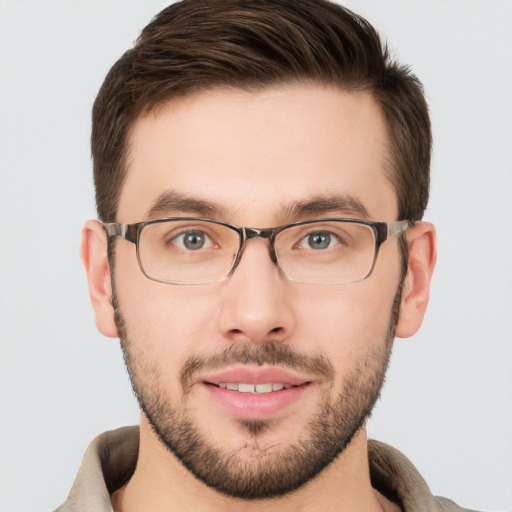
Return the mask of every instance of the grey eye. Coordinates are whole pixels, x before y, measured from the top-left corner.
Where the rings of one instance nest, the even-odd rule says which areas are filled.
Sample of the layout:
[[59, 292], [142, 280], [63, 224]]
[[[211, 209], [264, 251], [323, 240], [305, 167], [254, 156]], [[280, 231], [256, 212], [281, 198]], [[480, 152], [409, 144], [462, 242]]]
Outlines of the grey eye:
[[192, 231], [190, 232], [182, 233], [173, 240], [174, 245], [189, 250], [193, 251], [201, 249], [205, 247], [209, 242], [209, 238], [203, 232], [199, 231]]
[[307, 243], [310, 248], [319, 250], [320, 249], [325, 249], [329, 247], [331, 243], [331, 234], [327, 232], [316, 232], [311, 234], [307, 238]]

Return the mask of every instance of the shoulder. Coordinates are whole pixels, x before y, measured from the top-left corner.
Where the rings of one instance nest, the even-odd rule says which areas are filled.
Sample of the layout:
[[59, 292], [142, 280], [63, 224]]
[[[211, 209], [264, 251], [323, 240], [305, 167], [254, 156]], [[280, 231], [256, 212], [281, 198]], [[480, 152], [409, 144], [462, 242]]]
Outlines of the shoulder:
[[131, 476], [134, 470], [138, 456], [139, 436], [139, 429], [136, 425], [132, 427], [125, 427], [103, 433], [94, 439], [90, 444], [85, 453], [79, 470], [71, 490], [66, 501], [54, 512], [87, 512], [92, 510], [104, 512], [112, 512], [110, 494], [123, 485]]
[[404, 512], [477, 512], [459, 506], [449, 499], [434, 496], [422, 476], [409, 459], [398, 450], [384, 443], [373, 440], [369, 440], [368, 445], [368, 453], [372, 485], [389, 499], [400, 505]]

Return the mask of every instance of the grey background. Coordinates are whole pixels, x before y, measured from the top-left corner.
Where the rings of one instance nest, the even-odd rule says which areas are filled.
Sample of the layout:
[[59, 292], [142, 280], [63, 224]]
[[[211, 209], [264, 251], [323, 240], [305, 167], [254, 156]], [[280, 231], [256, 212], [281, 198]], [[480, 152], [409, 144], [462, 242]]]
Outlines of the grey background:
[[[0, 406], [0, 511], [52, 510], [66, 498], [88, 441], [104, 430], [138, 422], [138, 414], [116, 341], [104, 338], [96, 331], [77, 249], [83, 220], [95, 217], [89, 149], [90, 107], [108, 68], [131, 44], [150, 17], [167, 4], [156, 0], [74, 1], [0, 0]], [[512, 510], [512, 355], [511, 332], [512, 294], [512, 96], [512, 2], [503, 0], [473, 1], [353, 0], [346, 5], [366, 16], [391, 42], [401, 60], [411, 64], [424, 83], [431, 108], [435, 139], [431, 203], [425, 218], [438, 226], [439, 260], [432, 286], [431, 303], [422, 331], [412, 339], [398, 340], [385, 390], [368, 428], [371, 436], [397, 446], [414, 462], [436, 494], [445, 495], [468, 507], [490, 510]]]

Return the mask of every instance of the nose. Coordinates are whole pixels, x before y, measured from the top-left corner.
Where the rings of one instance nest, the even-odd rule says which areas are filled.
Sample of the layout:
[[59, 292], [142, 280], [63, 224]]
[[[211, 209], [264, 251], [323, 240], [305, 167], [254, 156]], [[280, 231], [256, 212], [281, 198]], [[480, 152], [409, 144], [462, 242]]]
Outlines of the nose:
[[290, 286], [290, 282], [283, 276], [278, 268], [269, 256], [268, 242], [260, 238], [248, 241], [239, 264], [231, 277], [223, 283], [220, 300], [219, 328], [223, 337], [233, 342], [262, 343], [269, 340], [284, 341], [289, 338], [293, 331], [295, 324]]

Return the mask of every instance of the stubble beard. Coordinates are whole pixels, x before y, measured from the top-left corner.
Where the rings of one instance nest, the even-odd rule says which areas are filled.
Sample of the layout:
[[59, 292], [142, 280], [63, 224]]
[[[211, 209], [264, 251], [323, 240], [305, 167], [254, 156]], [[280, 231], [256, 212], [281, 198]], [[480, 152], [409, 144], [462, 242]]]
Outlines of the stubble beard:
[[[326, 396], [317, 413], [308, 420], [301, 435], [295, 442], [281, 448], [263, 441], [263, 436], [275, 426], [272, 420], [237, 420], [237, 426], [248, 435], [245, 445], [228, 449], [215, 447], [200, 430], [186, 410], [186, 398], [190, 390], [188, 386], [192, 376], [198, 369], [218, 367], [221, 360], [225, 366], [231, 363], [281, 365], [286, 367], [313, 370], [324, 377], [334, 379], [335, 371], [330, 362], [321, 355], [301, 355], [286, 345], [272, 340], [262, 344], [242, 344], [232, 345], [216, 355], [207, 357], [192, 356], [183, 367], [180, 375], [181, 395], [160, 384], [158, 365], [137, 348], [128, 335], [125, 322], [120, 310], [114, 288], [113, 302], [122, 350], [132, 386], [140, 407], [160, 441], [193, 474], [206, 485], [228, 496], [249, 500], [267, 499], [284, 495], [301, 487], [320, 473], [341, 454], [368, 419], [381, 391], [390, 357], [398, 315], [403, 278], [396, 293], [387, 331], [379, 348], [363, 356], [344, 379], [337, 397]], [[172, 403], [171, 396], [181, 396], [183, 400]]]

